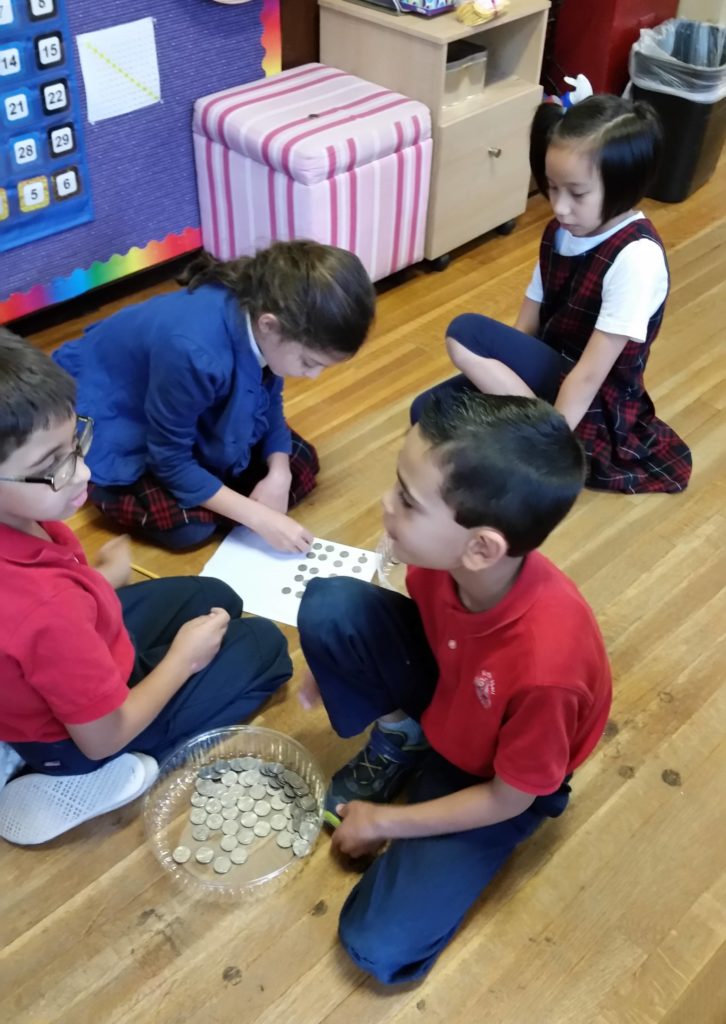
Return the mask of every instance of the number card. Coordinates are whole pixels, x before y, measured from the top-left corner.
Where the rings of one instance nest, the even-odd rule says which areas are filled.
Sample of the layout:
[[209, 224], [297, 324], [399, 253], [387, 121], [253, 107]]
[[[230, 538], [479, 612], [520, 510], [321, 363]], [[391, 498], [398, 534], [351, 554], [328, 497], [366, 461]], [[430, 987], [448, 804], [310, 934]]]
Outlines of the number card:
[[0, 222], [0, 254], [93, 219], [93, 209], [85, 153], [75, 66], [69, 58], [71, 37], [67, 14], [70, 0], [0, 0]]
[[14, 0], [0, 0], [0, 26], [13, 24], [14, 20], [13, 4]]
[[16, 45], [10, 47], [0, 48], [0, 76], [5, 77], [20, 74], [22, 67], [20, 51]]
[[46, 207], [49, 202], [48, 182], [46, 176], [40, 176], [35, 178], [21, 181], [18, 184], [19, 205], [22, 212], [26, 213]]
[[56, 13], [56, 0], [26, 0], [28, 7], [28, 11], [30, 19], [35, 21], [53, 17]]
[[56, 157], [69, 153], [75, 150], [76, 146], [74, 128], [72, 124], [66, 124], [50, 129], [48, 133], [49, 146], [51, 156]]
[[37, 139], [33, 136], [26, 136], [12, 141], [12, 153], [14, 163], [19, 166], [36, 162], [39, 158], [39, 153]]
[[59, 33], [50, 35], [37, 37], [35, 41], [35, 46], [37, 62], [40, 68], [53, 67], [63, 63], [64, 59], [64, 49], [62, 37]]

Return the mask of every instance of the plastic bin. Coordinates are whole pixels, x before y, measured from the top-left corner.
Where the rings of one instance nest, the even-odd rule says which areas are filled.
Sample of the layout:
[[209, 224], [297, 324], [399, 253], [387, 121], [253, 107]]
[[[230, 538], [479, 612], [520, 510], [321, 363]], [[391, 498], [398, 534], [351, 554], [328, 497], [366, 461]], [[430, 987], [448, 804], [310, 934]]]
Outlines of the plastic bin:
[[630, 67], [633, 99], [648, 101], [660, 115], [664, 130], [664, 150], [659, 173], [648, 192], [650, 197], [663, 202], [680, 202], [708, 181], [717, 165], [726, 136], [726, 27], [704, 24], [683, 19], [672, 19], [653, 29], [643, 31], [631, 50]]
[[485, 47], [466, 40], [462, 40], [450, 44], [447, 50], [447, 57], [443, 106], [449, 107], [478, 95], [483, 91], [486, 77], [487, 52]]

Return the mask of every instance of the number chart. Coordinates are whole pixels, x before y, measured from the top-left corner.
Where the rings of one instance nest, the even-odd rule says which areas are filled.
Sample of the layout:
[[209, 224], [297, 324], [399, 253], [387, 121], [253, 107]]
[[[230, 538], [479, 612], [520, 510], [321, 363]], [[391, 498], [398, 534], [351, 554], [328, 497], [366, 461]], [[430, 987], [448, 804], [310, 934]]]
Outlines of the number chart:
[[72, 44], [65, 9], [66, 0], [0, 0], [0, 253], [94, 219], [81, 128], [81, 114], [73, 64]]

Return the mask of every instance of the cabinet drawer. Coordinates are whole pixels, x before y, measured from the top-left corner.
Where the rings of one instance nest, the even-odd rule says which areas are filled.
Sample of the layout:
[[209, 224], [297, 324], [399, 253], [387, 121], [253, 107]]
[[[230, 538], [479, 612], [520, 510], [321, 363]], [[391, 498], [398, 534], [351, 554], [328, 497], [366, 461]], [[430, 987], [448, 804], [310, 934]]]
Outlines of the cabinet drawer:
[[441, 125], [435, 135], [432, 186], [427, 225], [426, 257], [432, 259], [455, 248], [518, 215], [525, 209], [530, 179], [528, 156], [530, 122], [541, 97], [540, 86], [531, 86], [516, 97], [477, 111], [452, 123]]

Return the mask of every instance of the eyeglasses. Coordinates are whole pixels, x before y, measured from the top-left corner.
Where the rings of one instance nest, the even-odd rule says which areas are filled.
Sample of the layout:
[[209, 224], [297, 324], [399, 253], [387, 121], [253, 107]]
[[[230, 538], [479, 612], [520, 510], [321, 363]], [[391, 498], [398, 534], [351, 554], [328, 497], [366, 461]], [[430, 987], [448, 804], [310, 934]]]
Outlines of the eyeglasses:
[[90, 448], [93, 437], [93, 419], [89, 417], [77, 416], [76, 434], [72, 451], [58, 461], [48, 474], [40, 476], [28, 476], [0, 477], [0, 481], [7, 482], [37, 483], [49, 485], [53, 491], [58, 492], [72, 481], [75, 475], [78, 458], [85, 458]]

